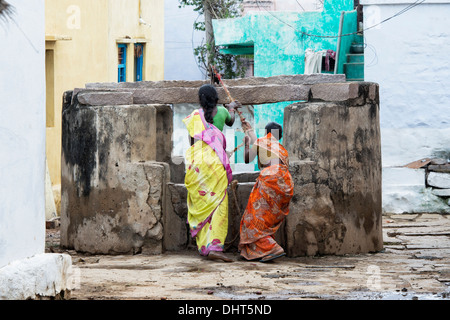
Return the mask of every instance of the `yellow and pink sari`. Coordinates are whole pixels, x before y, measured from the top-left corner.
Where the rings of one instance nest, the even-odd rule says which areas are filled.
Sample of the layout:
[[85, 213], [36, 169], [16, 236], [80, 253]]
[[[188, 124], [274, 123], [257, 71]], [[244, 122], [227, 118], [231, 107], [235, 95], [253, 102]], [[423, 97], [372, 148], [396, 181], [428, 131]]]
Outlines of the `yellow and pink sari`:
[[186, 170], [185, 183], [188, 193], [187, 199], [188, 211], [188, 220], [191, 236], [196, 239], [197, 246], [200, 254], [206, 256], [212, 251], [223, 251], [224, 244], [228, 229], [228, 199], [227, 188], [232, 179], [232, 172], [226, 152], [226, 140], [222, 132], [212, 124], [206, 122], [203, 110], [199, 108], [183, 120], [189, 133], [196, 141], [188, 150], [186, 154]]
[[240, 239], [239, 248], [241, 256], [249, 260], [257, 259], [284, 254], [284, 250], [274, 239], [275, 234], [283, 221], [289, 213], [289, 206], [293, 193], [294, 184], [289, 169], [289, 160], [287, 151], [270, 133], [264, 137], [259, 139], [255, 143], [259, 148], [261, 152], [270, 152], [275, 154], [280, 159], [279, 163], [263, 168], [250, 195], [246, 209], [241, 220], [240, 231]]

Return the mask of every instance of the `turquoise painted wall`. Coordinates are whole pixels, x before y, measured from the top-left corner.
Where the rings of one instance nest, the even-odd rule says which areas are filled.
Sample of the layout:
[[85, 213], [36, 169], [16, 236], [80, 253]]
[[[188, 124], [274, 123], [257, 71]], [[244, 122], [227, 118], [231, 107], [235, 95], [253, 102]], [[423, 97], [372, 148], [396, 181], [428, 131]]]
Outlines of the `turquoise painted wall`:
[[[232, 46], [224, 53], [237, 54], [242, 54], [239, 45], [254, 45], [254, 77], [266, 77], [282, 75], [304, 74], [305, 50], [309, 48], [315, 51], [330, 49], [336, 51], [337, 47], [340, 21], [342, 11], [347, 12], [344, 21], [344, 33], [357, 32], [356, 14], [353, 0], [327, 0], [324, 4], [323, 12], [255, 12], [242, 17], [233, 19], [213, 20], [213, 24], [216, 46]], [[262, 106], [255, 106], [255, 121], [254, 126], [258, 136], [262, 136], [266, 123], [273, 121], [283, 124], [284, 114], [284, 108], [293, 102], [280, 103]], [[343, 52], [340, 56], [345, 58], [345, 48], [350, 46], [354, 36], [344, 40]], [[332, 37], [313, 37], [306, 34], [314, 35], [329, 36]], [[342, 69], [337, 71], [342, 74]]]
[[[249, 44], [254, 44], [255, 76], [266, 77], [287, 74], [302, 74], [304, 70], [304, 53], [306, 49], [310, 48], [316, 51], [329, 49], [336, 50], [337, 46], [337, 37], [326, 38], [312, 37], [305, 34], [328, 36], [338, 36], [341, 11], [353, 11], [354, 0], [327, 0], [324, 5], [324, 10], [320, 12], [255, 12], [239, 18], [231, 19], [213, 20], [213, 23], [216, 45], [223, 46]], [[354, 28], [356, 32], [356, 12]], [[239, 54], [239, 48], [234, 53]], [[231, 49], [228, 53], [233, 53]]]
[[[340, 53], [338, 59], [337, 69], [337, 73], [340, 74], [344, 73], [344, 63], [347, 62], [347, 55], [350, 51], [350, 47], [353, 42], [360, 42], [359, 35], [350, 35], [348, 36], [342, 36], [340, 42], [341, 40], [340, 47]], [[343, 35], [350, 34], [354, 33], [357, 29], [357, 11], [352, 11], [350, 12], [345, 12], [343, 21], [342, 32]]]

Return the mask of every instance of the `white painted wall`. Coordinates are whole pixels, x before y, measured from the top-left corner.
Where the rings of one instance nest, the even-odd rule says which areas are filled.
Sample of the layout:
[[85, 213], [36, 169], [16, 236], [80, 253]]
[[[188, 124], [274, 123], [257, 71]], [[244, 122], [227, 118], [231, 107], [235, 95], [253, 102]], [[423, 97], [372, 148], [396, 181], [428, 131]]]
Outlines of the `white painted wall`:
[[[430, 0], [376, 27], [365, 31], [365, 39], [367, 46], [365, 50], [365, 80], [380, 83], [382, 152], [383, 170], [383, 210], [398, 213], [405, 211], [420, 212], [427, 205], [427, 211], [450, 211], [450, 207], [446, 207], [425, 189], [425, 181], [420, 185], [417, 181], [417, 172], [411, 169], [397, 169], [401, 166], [426, 157], [434, 157], [441, 152], [450, 153], [450, 86], [449, 82], [450, 68], [450, 30], [448, 20], [450, 13], [450, 1]], [[364, 28], [369, 28], [399, 12], [415, 1], [360, 0], [364, 11]]]
[[197, 64], [197, 58], [194, 56], [193, 49], [205, 42], [205, 37], [204, 32], [194, 31], [193, 27], [195, 20], [204, 21], [203, 15], [199, 17], [198, 13], [193, 11], [193, 6], [187, 6], [179, 9], [179, 0], [165, 0], [165, 64], [164, 71], [165, 73], [164, 80], [202, 80], [206, 79], [206, 74], [202, 73]]
[[44, 194], [45, 164], [45, 27], [44, 0], [7, 0], [15, 9], [14, 21], [0, 21], [0, 38], [1, 42], [0, 59], [0, 230], [0, 268], [13, 261], [33, 256], [44, 252], [45, 242], [45, 198]]
[[248, 12], [261, 11], [286, 11], [293, 12], [316, 11], [323, 11], [323, 1], [317, 0], [271, 0], [269, 3], [268, 1], [244, 0], [243, 3], [243, 12], [245, 16]]
[[319, 11], [323, 10], [323, 1], [315, 0], [275, 0], [275, 10], [278, 11], [294, 11], [298, 12], [311, 11]]

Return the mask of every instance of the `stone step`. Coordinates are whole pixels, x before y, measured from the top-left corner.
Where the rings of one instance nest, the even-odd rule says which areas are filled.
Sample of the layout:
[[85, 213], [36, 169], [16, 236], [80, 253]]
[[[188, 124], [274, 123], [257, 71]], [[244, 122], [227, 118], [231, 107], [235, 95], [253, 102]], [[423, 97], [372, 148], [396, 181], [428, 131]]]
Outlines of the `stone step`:
[[344, 66], [344, 72], [347, 76], [347, 80], [350, 81], [357, 79], [364, 79], [364, 63], [345, 63]]
[[360, 34], [356, 34], [358, 35], [355, 35], [355, 42], [358, 43], [362, 43], [360, 44], [364, 43], [364, 36]]
[[442, 197], [450, 197], [450, 189], [446, 188], [448, 189], [432, 189], [432, 193], [437, 196]]
[[364, 61], [364, 54], [347, 54], [347, 63], [363, 63]]
[[450, 164], [430, 164], [427, 168], [428, 171], [437, 172], [446, 173], [450, 173]]

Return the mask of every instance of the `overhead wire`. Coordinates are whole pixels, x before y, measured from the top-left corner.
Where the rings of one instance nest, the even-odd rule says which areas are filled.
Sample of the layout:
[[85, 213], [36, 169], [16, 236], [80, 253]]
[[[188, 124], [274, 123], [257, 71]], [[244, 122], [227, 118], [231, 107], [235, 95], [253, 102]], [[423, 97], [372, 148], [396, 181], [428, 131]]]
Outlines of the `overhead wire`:
[[[194, 55], [194, 59], [196, 63], [197, 67], [204, 77], [208, 76], [207, 75], [207, 71], [206, 73], [205, 71], [199, 63], [198, 58], [197, 60], [195, 56]], [[194, 38], [195, 28], [193, 28], [192, 33], [191, 42], [191, 46], [193, 51], [195, 50], [194, 45]], [[195, 25], [202, 14], [199, 14], [194, 22], [194, 26]], [[203, 41], [202, 39], [200, 46], [203, 45]]]
[[303, 11], [306, 11], [302, 5], [300, 4], [298, 0], [295, 0], [300, 7]]
[[[375, 28], [384, 23], [403, 14], [419, 5], [427, 1], [425, 0], [418, 0], [411, 4], [410, 4], [395, 14], [379, 22], [360, 31], [338, 35], [322, 35], [312, 34], [298, 29], [282, 19], [264, 7], [261, 7], [259, 0], [255, 0], [256, 3], [259, 9], [265, 11], [277, 20], [285, 25], [286, 25], [295, 31], [305, 36], [311, 37], [322, 38], [337, 38], [359, 34], [363, 33], [365, 31]], [[299, 1], [295, 0], [302, 10], [306, 11]], [[196, 61], [198, 67], [200, 71], [204, 72], [198, 62]], [[193, 35], [192, 36], [192, 48], [194, 48]], [[217, 15], [214, 11], [214, 14], [217, 19]], [[197, 21], [200, 16], [200, 14], [196, 20]], [[288, 46], [291, 44], [290, 42]]]
[[323, 38], [336, 38], [353, 35], [359, 34], [364, 31], [372, 29], [394, 18], [399, 16], [404, 13], [425, 2], [427, 0], [419, 0], [409, 5], [395, 14], [383, 20], [376, 24], [366, 28], [361, 31], [350, 33], [339, 35], [318, 35], [312, 34], [299, 30], [290, 24], [278, 17], [272, 12], [266, 9], [261, 7], [258, 0], [256, 0], [256, 3], [259, 8], [262, 9], [271, 15], [276, 19], [282, 23], [293, 29], [293, 30], [306, 36], [312, 37]]

